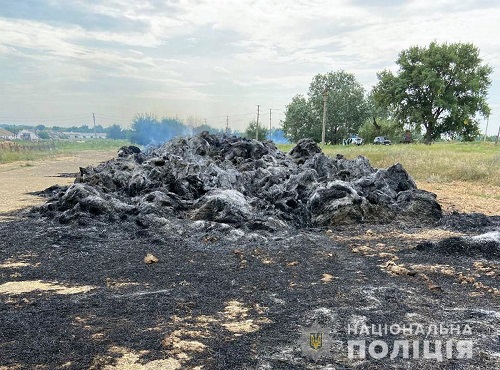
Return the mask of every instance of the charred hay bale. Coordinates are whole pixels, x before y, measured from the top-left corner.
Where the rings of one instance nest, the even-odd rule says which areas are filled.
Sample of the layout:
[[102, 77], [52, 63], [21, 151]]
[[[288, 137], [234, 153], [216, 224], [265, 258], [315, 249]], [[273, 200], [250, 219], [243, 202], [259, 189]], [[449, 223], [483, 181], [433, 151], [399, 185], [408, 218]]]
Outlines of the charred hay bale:
[[195, 203], [194, 210], [191, 214], [191, 219], [196, 220], [204, 220], [228, 223], [242, 223], [252, 219], [253, 211], [250, 205], [243, 194], [235, 190], [227, 189], [216, 189], [207, 193]]
[[326, 156], [322, 153], [316, 153], [304, 161], [301, 167], [301, 172], [310, 169], [314, 170], [317, 176], [316, 177], [324, 180], [334, 178], [338, 171], [335, 162], [330, 158]]
[[500, 258], [500, 230], [470, 237], [453, 237], [444, 239], [437, 242], [426, 242], [418, 244], [415, 249], [419, 251], [431, 252], [448, 255], [478, 256], [490, 259]]
[[302, 164], [317, 153], [321, 153], [321, 150], [314, 140], [309, 138], [305, 138], [299, 140], [294, 148], [291, 149], [288, 155], [294, 162], [298, 164]]
[[425, 191], [414, 189], [400, 192], [397, 198], [398, 214], [397, 216], [399, 220], [410, 223], [426, 225], [431, 225], [437, 223], [442, 217], [442, 208], [436, 200], [436, 194]]
[[224, 146], [221, 154], [224, 161], [227, 160], [237, 164], [248, 163], [252, 160], [258, 160], [269, 155], [276, 157], [278, 152], [279, 152], [273, 142], [262, 142], [254, 140], [245, 139], [241, 139]]
[[99, 215], [111, 212], [112, 208], [108, 201], [98, 195], [93, 195], [80, 199], [78, 204], [81, 211], [86, 212], [92, 215]]
[[133, 201], [137, 204], [136, 206], [138, 213], [143, 214], [149, 214], [154, 213], [162, 215], [174, 215], [176, 210], [181, 209], [181, 201], [177, 195], [164, 190], [155, 190]]
[[497, 221], [495, 223], [500, 229], [500, 216], [491, 216], [489, 217], [483, 214], [479, 213], [461, 213], [454, 211], [449, 214], [445, 215], [441, 221], [441, 225], [445, 226], [454, 230], [463, 231], [468, 231], [472, 229], [481, 229], [493, 226], [493, 221]]
[[353, 160], [349, 160], [338, 154], [337, 157], [333, 162], [336, 169], [335, 177], [345, 181], [354, 181], [371, 175], [377, 171], [370, 165], [369, 160], [365, 157], [359, 156]]
[[57, 202], [58, 208], [60, 210], [66, 210], [72, 208], [80, 203], [81, 200], [90, 197], [99, 197], [100, 195], [99, 191], [93, 187], [89, 185], [80, 183], [75, 183], [69, 187], [66, 191]]
[[326, 226], [340, 224], [349, 224], [362, 222], [364, 218], [363, 210], [361, 206], [363, 202], [363, 198], [359, 196], [356, 191], [349, 183], [339, 180], [328, 182], [327, 186], [321, 186], [316, 189], [309, 200], [307, 206], [311, 214], [312, 223], [321, 226]]
[[433, 222], [442, 215], [434, 196], [424, 191], [417, 191], [415, 183], [401, 165], [397, 164], [387, 169], [374, 169], [364, 156], [349, 160], [338, 154], [335, 160], [324, 155], [313, 139], [301, 139], [289, 154], [281, 153], [272, 142], [262, 142], [230, 136], [214, 135], [205, 132], [197, 136], [174, 139], [159, 147], [151, 148], [142, 153], [137, 147], [122, 147], [118, 157], [95, 167], [82, 168], [73, 186], [64, 193], [60, 193], [47, 209], [47, 214], [66, 212], [65, 219], [86, 213], [94, 217], [115, 213], [136, 216], [182, 217], [265, 228], [271, 218], [276, 226], [283, 222], [295, 227], [321, 226], [357, 222], [386, 222], [396, 219], [406, 222]]
[[140, 148], [130, 145], [132, 146], [124, 146], [119, 149], [118, 153], [118, 157], [128, 157], [128, 156], [141, 153], [141, 152]]

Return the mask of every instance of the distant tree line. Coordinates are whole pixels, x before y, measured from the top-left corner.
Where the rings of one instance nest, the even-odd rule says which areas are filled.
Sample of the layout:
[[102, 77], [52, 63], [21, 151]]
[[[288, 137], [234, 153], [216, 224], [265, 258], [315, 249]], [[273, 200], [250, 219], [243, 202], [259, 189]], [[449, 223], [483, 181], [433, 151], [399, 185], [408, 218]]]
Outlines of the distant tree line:
[[[199, 120], [193, 120], [192, 116], [188, 120], [191, 124], [186, 123], [176, 118], [164, 117], [159, 119], [154, 115], [150, 113], [139, 113], [133, 118], [131, 128], [127, 129], [118, 124], [114, 124], [108, 127], [104, 127], [100, 125], [89, 127], [88, 125], [65, 127], [60, 126], [0, 124], [0, 126], [17, 135], [21, 130], [30, 130], [35, 132], [40, 139], [51, 139], [51, 133], [58, 133], [57, 137], [64, 138], [63, 132], [95, 133], [93, 132], [106, 133], [107, 139], [126, 139], [140, 145], [145, 145], [163, 142], [177, 136], [182, 136], [200, 133], [203, 131], [207, 131], [211, 133], [223, 133], [225, 130], [215, 128], [203, 123], [201, 125]], [[229, 131], [230, 134], [240, 135], [237, 131]]]

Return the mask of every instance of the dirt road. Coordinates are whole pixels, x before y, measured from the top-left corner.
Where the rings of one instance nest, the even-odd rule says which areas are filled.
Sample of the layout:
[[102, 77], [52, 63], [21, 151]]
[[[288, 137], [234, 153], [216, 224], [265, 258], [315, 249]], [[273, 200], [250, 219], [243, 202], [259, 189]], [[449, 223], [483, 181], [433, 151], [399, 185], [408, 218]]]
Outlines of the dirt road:
[[77, 173], [80, 166], [85, 167], [91, 164], [96, 165], [101, 162], [110, 159], [116, 155], [115, 151], [87, 151], [74, 154], [68, 154], [61, 156], [40, 161], [24, 161], [5, 164], [0, 164], [0, 214], [38, 204], [43, 202], [43, 198], [37, 197], [27, 193], [43, 190], [50, 186], [55, 184], [64, 185], [70, 184], [74, 181], [74, 177], [60, 177], [60, 174], [69, 173]]

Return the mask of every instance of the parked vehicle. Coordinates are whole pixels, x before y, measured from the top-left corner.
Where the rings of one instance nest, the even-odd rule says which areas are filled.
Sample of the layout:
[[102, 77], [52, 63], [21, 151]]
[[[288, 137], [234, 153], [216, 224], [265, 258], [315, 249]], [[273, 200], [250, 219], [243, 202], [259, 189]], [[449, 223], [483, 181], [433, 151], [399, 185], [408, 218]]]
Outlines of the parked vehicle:
[[376, 145], [391, 145], [391, 141], [387, 138], [383, 136], [380, 136], [375, 138], [373, 143]]
[[353, 135], [347, 139], [346, 138], [343, 142], [344, 145], [349, 145], [351, 144], [358, 145], [358, 146], [363, 144], [363, 139], [357, 135]]

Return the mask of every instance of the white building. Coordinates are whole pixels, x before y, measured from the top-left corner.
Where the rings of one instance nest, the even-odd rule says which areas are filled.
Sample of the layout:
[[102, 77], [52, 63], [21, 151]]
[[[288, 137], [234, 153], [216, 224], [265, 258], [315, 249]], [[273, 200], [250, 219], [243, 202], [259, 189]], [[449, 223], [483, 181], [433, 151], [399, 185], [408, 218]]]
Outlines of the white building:
[[33, 141], [40, 140], [40, 139], [37, 134], [33, 131], [24, 129], [24, 130], [19, 131], [15, 138], [28, 141]]

